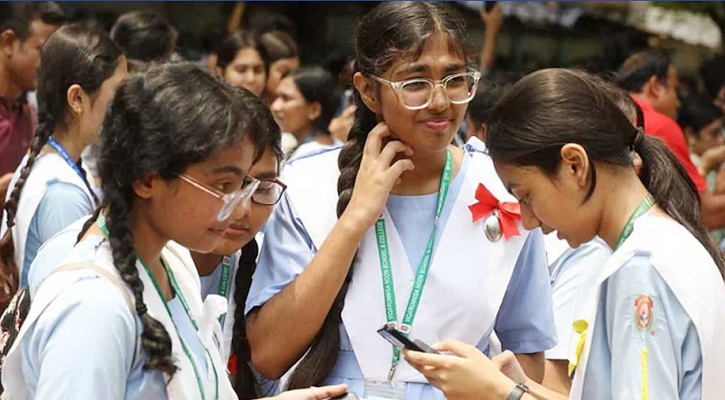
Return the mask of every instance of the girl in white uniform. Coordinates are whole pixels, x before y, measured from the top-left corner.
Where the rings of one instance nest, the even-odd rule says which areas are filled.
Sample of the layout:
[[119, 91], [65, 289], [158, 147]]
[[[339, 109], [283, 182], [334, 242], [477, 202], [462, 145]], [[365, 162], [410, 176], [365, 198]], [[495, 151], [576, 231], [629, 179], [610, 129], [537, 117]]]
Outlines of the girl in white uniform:
[[90, 184], [93, 178], [87, 176], [80, 163], [81, 152], [96, 140], [107, 106], [119, 84], [126, 75], [127, 65], [121, 49], [105, 33], [76, 25], [70, 25], [61, 28], [50, 37], [43, 47], [38, 78], [39, 123], [29, 152], [15, 172], [7, 197], [5, 218], [0, 228], [4, 234], [0, 254], [4, 270], [2, 275], [11, 294], [16, 287], [26, 287], [29, 267], [41, 245], [55, 234], [77, 219], [93, 212], [97, 205], [97, 195]]
[[[715, 335], [725, 323], [725, 289], [722, 257], [702, 226], [696, 189], [679, 163], [659, 140], [651, 138], [635, 127], [607, 94], [604, 82], [580, 72], [555, 69], [535, 72], [517, 83], [493, 111], [493, 121], [489, 127], [487, 145], [497, 169], [508, 189], [521, 201], [524, 226], [556, 229], [573, 247], [599, 236], [614, 252], [598, 273], [596, 289], [584, 304], [583, 318], [575, 324], [581, 334], [577, 354], [569, 360], [574, 374], [570, 399], [725, 399], [725, 381], [720, 376], [725, 364], [725, 343]], [[507, 352], [491, 361], [459, 342], [447, 342], [437, 348], [454, 352], [457, 356], [433, 355], [411, 352], [407, 358], [451, 399], [557, 399], [565, 397], [550, 391], [531, 381]]]
[[247, 201], [259, 184], [255, 180], [242, 187], [256, 152], [249, 133], [257, 131], [258, 124], [273, 123], [272, 116], [255, 96], [232, 88], [194, 64], [180, 63], [153, 67], [143, 74], [132, 75], [120, 88], [111, 104], [102, 130], [98, 168], [104, 194], [102, 207], [86, 225], [77, 244], [60, 267], [51, 272], [36, 290], [28, 316], [3, 366], [2, 381], [9, 398], [73, 399], [230, 399], [235, 397], [216, 344], [220, 341], [218, 316], [227, 308], [222, 298], [208, 300], [202, 307], [198, 278], [187, 255], [169, 250], [169, 240], [200, 251], [211, 251], [220, 241], [232, 211]]
[[375, 332], [386, 324], [395, 325], [415, 338], [430, 343], [452, 336], [487, 350], [491, 333], [495, 330], [505, 347], [518, 354], [531, 374], [540, 378], [543, 372], [543, 351], [555, 344], [550, 289], [541, 231], [526, 232], [519, 226], [515, 203], [502, 185], [489, 158], [475, 148], [461, 149], [450, 145], [476, 89], [479, 73], [467, 69], [462, 22], [446, 4], [418, 2], [382, 2], [361, 20], [358, 29], [355, 83], [357, 114], [347, 147], [297, 159], [286, 165], [281, 179], [289, 186], [265, 228], [265, 238], [247, 303], [247, 330], [253, 365], [266, 378], [276, 379], [305, 355], [288, 380], [289, 388], [324, 383], [346, 383], [358, 396], [416, 399], [440, 399], [444, 395], [427, 384], [422, 376], [397, 357], [392, 346]]

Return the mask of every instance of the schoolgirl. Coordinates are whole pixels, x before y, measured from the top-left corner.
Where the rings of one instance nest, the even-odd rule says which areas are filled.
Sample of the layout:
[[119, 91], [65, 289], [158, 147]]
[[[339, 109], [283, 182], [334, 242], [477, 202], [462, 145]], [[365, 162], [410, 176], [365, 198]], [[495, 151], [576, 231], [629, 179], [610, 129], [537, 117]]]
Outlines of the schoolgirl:
[[304, 355], [288, 380], [288, 387], [303, 387], [324, 382], [345, 382], [358, 396], [415, 399], [443, 398], [375, 332], [385, 324], [394, 325], [414, 338], [433, 344], [443, 337], [455, 337], [486, 350], [491, 332], [496, 331], [504, 346], [518, 354], [528, 372], [540, 378], [543, 372], [543, 352], [555, 343], [551, 309], [551, 295], [540, 230], [525, 232], [518, 223], [517, 205], [501, 183], [488, 156], [471, 148], [464, 151], [449, 145], [464, 117], [466, 105], [473, 97], [480, 74], [467, 68], [462, 21], [446, 4], [421, 2], [384, 2], [361, 19], [356, 38], [357, 56], [355, 77], [356, 121], [346, 147], [291, 161], [284, 169], [282, 179], [289, 187], [265, 228], [265, 239], [247, 303], [247, 330], [253, 365], [266, 378], [277, 379]]
[[[574, 376], [570, 399], [717, 399], [725, 397], [725, 383], [719, 375], [725, 364], [725, 345], [715, 334], [725, 322], [725, 311], [719, 305], [725, 301], [722, 257], [702, 226], [697, 189], [672, 153], [660, 142], [636, 128], [595, 79], [583, 73], [558, 69], [537, 71], [518, 82], [493, 110], [487, 138], [489, 152], [506, 187], [520, 200], [524, 227], [533, 228], [539, 226], [557, 230], [573, 247], [599, 236], [614, 252], [598, 273], [596, 289], [584, 305], [584, 318], [577, 322], [582, 333], [577, 354], [570, 361]], [[455, 352], [457, 356], [410, 353], [406, 357], [436, 386], [442, 388], [450, 399], [556, 399], [565, 398], [531, 381], [508, 352], [492, 361], [461, 342], [446, 342], [437, 349]]]
[[3, 267], [2, 275], [10, 294], [17, 288], [26, 286], [29, 267], [41, 245], [55, 234], [77, 219], [94, 211], [98, 197], [91, 185], [92, 180], [81, 165], [81, 154], [86, 147], [96, 141], [107, 106], [118, 86], [126, 75], [127, 65], [121, 49], [103, 32], [78, 25], [69, 25], [61, 28], [48, 39], [42, 50], [38, 82], [39, 122], [30, 150], [16, 171], [12, 181], [5, 207], [7, 212], [1, 229], [4, 233], [0, 250], [0, 263]]

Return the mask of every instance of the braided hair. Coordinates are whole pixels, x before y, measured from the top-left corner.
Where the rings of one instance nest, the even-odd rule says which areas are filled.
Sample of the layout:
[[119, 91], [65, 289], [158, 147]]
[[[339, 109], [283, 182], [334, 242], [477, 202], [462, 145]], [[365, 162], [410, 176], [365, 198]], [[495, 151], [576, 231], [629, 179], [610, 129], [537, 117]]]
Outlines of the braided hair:
[[41, 151], [58, 126], [68, 126], [67, 91], [71, 85], [77, 84], [87, 93], [92, 95], [98, 91], [104, 82], [112, 76], [118, 65], [122, 51], [105, 33], [99, 30], [75, 24], [64, 26], [54, 33], [43, 46], [38, 77], [37, 97], [38, 101], [38, 125], [31, 143], [29, 153], [8, 200], [5, 205], [7, 216], [7, 231], [0, 244], [0, 277], [1, 283], [11, 295], [18, 289], [18, 271], [23, 267], [15, 265], [15, 249], [11, 229], [14, 225], [22, 191], [35, 162]]
[[134, 294], [136, 311], [142, 322], [141, 344], [147, 355], [144, 368], [159, 370], [171, 376], [176, 372], [169, 335], [163, 325], [148, 314], [143, 295], [144, 286], [137, 271], [138, 255], [133, 245], [133, 233], [130, 228], [130, 217], [135, 198], [133, 182], [155, 173], [163, 180], [177, 179], [190, 165], [204, 161], [240, 141], [249, 134], [255, 147], [260, 135], [266, 133], [265, 125], [274, 119], [261, 101], [247, 91], [233, 88], [195, 64], [186, 62], [150, 66], [146, 72], [132, 74], [119, 89], [110, 105], [99, 140], [98, 171], [105, 197], [103, 205], [109, 232], [109, 241], [115, 266], [126, 284]]
[[[457, 13], [446, 4], [422, 2], [382, 2], [361, 19], [356, 31], [356, 53], [355, 70], [367, 76], [381, 74], [401, 59], [414, 59], [420, 56], [427, 40], [437, 34], [445, 34], [454, 50], [466, 58], [464, 23]], [[339, 350], [340, 336], [339, 326], [345, 298], [352, 278], [353, 268], [349, 268], [348, 274], [307, 354], [289, 378], [288, 389], [303, 388], [321, 384], [330, 374], [336, 362]], [[365, 106], [359, 93], [356, 89], [352, 97], [357, 108], [348, 141], [340, 152], [338, 164], [341, 173], [338, 182], [338, 194], [337, 213], [338, 217], [344, 212], [352, 196], [354, 185], [362, 160], [363, 149], [369, 132], [374, 128], [378, 121], [376, 114]]]

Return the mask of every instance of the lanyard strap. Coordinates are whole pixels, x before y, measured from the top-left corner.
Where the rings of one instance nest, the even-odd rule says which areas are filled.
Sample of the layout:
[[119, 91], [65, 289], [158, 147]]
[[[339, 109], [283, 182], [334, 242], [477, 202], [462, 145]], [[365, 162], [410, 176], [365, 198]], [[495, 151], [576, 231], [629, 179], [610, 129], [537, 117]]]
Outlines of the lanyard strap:
[[72, 158], [63, 145], [51, 136], [48, 140], [47, 144], [54, 149], [82, 180], [91, 195], [96, 203], [98, 200], [96, 194], [90, 185], [85, 174], [80, 169], [77, 164]]
[[634, 221], [641, 216], [650, 210], [654, 206], [655, 202], [654, 197], [649, 193], [638, 205], [630, 216], [617, 241], [616, 245], [614, 249], [616, 251], [631, 234], [634, 228]]
[[[229, 287], [229, 282], [232, 269], [232, 266], [234, 262], [234, 258], [230, 255], [225, 255], [222, 260], [221, 269], [221, 277], [220, 279], [218, 293], [225, 298], [227, 298], [227, 294], [230, 292]], [[219, 317], [219, 322], [223, 328], [225, 322], [226, 312]]]
[[[178, 328], [161, 289], [155, 277], [145, 262], [141, 259], [137, 258], [141, 263], [151, 280], [160, 298], [175, 329], [183, 350], [192, 365], [199, 390], [202, 400], [206, 400], [206, 395], [199, 370], [189, 348], [181, 336]], [[178, 285], [173, 273], [162, 257], [161, 261], [173, 289], [195, 329], [198, 330], [198, 326], [196, 321], [191, 315], [189, 306], [183, 294]], [[110, 238], [110, 233], [106, 225], [104, 215], [100, 214], [97, 221], [100, 229], [106, 238]], [[205, 347], [205, 351], [209, 359], [214, 372], [216, 384], [216, 396], [218, 400], [219, 388], [218, 376], [210, 354]]]
[[[427, 278], [432, 256], [438, 222], [444, 206], [450, 185], [452, 170], [452, 161], [451, 152], [447, 148], [444, 167], [441, 174], [440, 185], [437, 198], [435, 218], [432, 232], [417, 270], [413, 286], [400, 327], [401, 332], [406, 336], [408, 335], [413, 323]], [[397, 326], [398, 322], [396, 300], [394, 288], [392, 267], [390, 257], [384, 217], [380, 216], [375, 225], [375, 229], [383, 283], [386, 316], [388, 325]], [[400, 350], [394, 346], [392, 361], [394, 368], [400, 359]], [[391, 375], [395, 371], [391, 368]]]

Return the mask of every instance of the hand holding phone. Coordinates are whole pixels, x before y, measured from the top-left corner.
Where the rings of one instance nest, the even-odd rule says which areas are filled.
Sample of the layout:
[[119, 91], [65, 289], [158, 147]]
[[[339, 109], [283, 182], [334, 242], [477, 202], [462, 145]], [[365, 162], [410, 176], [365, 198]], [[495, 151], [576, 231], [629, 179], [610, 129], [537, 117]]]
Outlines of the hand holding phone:
[[419, 340], [411, 340], [400, 331], [386, 324], [386, 325], [377, 331], [380, 335], [394, 346], [401, 350], [405, 349], [432, 354], [440, 354], [425, 343]]

